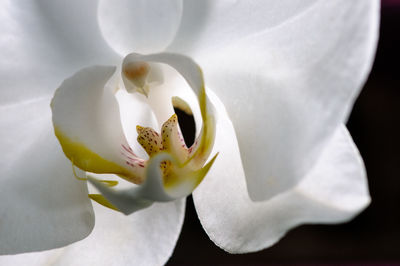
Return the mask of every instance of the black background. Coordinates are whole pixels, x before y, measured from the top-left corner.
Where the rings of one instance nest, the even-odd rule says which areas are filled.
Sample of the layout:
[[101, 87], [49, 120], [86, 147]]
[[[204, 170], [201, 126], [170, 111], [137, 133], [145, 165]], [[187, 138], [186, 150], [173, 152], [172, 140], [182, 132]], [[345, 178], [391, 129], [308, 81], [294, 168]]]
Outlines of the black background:
[[381, 18], [380, 39], [375, 62], [370, 76], [355, 105], [348, 123], [348, 127], [364, 159], [367, 169], [372, 203], [367, 209], [350, 223], [338, 225], [303, 225], [291, 231], [276, 245], [260, 252], [241, 255], [228, 254], [214, 245], [203, 230], [198, 220], [191, 197], [188, 198], [186, 216], [182, 232], [173, 255], [167, 265], [222, 265], [260, 265], [280, 263], [310, 263], [317, 264], [321, 263], [374, 264], [400, 264], [400, 180], [399, 176], [400, 168], [400, 102], [399, 54], [400, 44], [400, 5], [393, 1], [384, 2], [381, 12]]

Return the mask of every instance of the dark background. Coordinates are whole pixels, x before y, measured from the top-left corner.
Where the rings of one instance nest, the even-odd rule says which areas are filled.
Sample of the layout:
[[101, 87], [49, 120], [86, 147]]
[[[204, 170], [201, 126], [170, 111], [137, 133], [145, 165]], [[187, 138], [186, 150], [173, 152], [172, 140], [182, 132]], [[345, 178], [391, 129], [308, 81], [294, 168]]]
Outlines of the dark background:
[[282, 263], [288, 264], [295, 263], [310, 263], [317, 264], [321, 263], [372, 264], [400, 264], [400, 137], [400, 76], [399, 70], [400, 58], [400, 1], [383, 1], [379, 44], [374, 65], [370, 76], [355, 105], [348, 123], [348, 127], [364, 159], [367, 169], [372, 203], [367, 209], [350, 223], [338, 225], [307, 225], [301, 226], [289, 232], [282, 240], [272, 247], [257, 253], [238, 255], [228, 254], [214, 245], [203, 230], [197, 217], [191, 197], [188, 198], [186, 216], [182, 232], [173, 255], [167, 265], [222, 265], [260, 265]]

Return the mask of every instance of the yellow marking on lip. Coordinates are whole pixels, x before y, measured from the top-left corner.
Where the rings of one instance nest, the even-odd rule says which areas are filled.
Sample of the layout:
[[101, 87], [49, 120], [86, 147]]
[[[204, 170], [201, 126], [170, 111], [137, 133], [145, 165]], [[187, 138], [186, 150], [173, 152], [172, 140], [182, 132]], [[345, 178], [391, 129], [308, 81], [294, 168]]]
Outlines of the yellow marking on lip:
[[172, 104], [174, 108], [177, 108], [181, 110], [187, 114], [188, 115], [193, 115], [193, 113], [190, 107], [187, 102], [182, 99], [181, 98], [177, 96], [173, 96], [172, 99]]
[[142, 146], [150, 157], [158, 152], [163, 149], [162, 143], [162, 139], [158, 133], [156, 131], [149, 127], [142, 127], [138, 125], [137, 124], [136, 129], [138, 134], [137, 139], [138, 143]]
[[107, 200], [103, 195], [99, 194], [89, 194], [88, 197], [103, 206], [111, 209], [117, 211], [119, 211], [119, 209]]
[[192, 190], [193, 190], [199, 185], [206, 175], [215, 161], [218, 155], [218, 152], [205, 166], [196, 171], [193, 171], [192, 169], [185, 167], [180, 169], [174, 168], [170, 169], [171, 173], [165, 176], [164, 181], [164, 187], [167, 189], [173, 189], [173, 188], [178, 186], [185, 181], [185, 180], [182, 179], [186, 179], [186, 182], [188, 181], [192, 182], [193, 187]]
[[204, 163], [204, 159], [206, 159], [211, 151], [211, 148], [213, 145], [215, 137], [215, 120], [214, 116], [209, 114], [207, 106], [207, 98], [205, 88], [203, 84], [200, 90], [198, 95], [197, 95], [199, 102], [203, 124], [203, 129], [202, 135], [199, 141], [199, 145], [195, 151], [186, 161], [184, 165], [194, 162], [195, 164], [199, 163], [200, 164]]
[[142, 178], [135, 175], [132, 172], [116, 163], [115, 163], [103, 158], [99, 155], [92, 151], [83, 144], [77, 141], [73, 141], [62, 133], [55, 125], [54, 130], [55, 134], [59, 141], [62, 147], [64, 153], [69, 160], [76, 166], [85, 171], [95, 173], [102, 174], [106, 173], [117, 174], [125, 179], [134, 183], [139, 184], [143, 182]]
[[162, 138], [163, 150], [169, 152], [175, 156], [176, 156], [179, 162], [182, 162], [186, 160], [188, 156], [188, 151], [178, 124], [178, 118], [176, 114], [174, 114], [162, 125], [161, 134]]

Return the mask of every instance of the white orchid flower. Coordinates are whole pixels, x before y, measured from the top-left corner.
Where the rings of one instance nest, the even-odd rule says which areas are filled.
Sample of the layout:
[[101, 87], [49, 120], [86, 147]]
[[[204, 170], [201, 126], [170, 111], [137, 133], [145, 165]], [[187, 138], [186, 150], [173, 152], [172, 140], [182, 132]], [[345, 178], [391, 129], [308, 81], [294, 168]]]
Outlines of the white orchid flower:
[[[0, 257], [0, 264], [29, 265], [156, 265], [165, 263], [171, 255], [182, 226], [186, 195], [192, 193], [198, 215], [204, 229], [215, 244], [231, 253], [255, 252], [273, 245], [290, 229], [304, 223], [334, 223], [348, 221], [366, 207], [370, 201], [364, 167], [360, 155], [344, 125], [352, 105], [370, 70], [377, 41], [379, 10], [379, 0], [235, 1], [61, 1], [6, 1], [1, 2], [0, 16], [1, 82], [1, 143], [0, 254], [12, 254]], [[193, 114], [196, 121], [198, 142], [190, 151], [179, 138], [179, 126], [173, 113], [172, 103]], [[115, 174], [137, 185], [109, 188], [103, 176], [90, 174]], [[163, 129], [170, 130], [171, 134], [165, 141], [154, 133]], [[97, 196], [88, 191], [86, 176], [98, 190]], [[149, 158], [135, 139], [155, 134], [141, 142]], [[92, 203], [91, 199], [121, 212]]]

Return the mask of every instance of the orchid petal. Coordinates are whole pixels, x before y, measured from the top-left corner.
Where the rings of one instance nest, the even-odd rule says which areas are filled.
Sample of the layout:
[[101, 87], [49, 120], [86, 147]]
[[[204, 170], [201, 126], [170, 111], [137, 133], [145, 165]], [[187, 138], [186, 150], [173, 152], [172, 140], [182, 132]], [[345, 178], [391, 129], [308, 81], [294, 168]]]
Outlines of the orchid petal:
[[0, 256], [0, 265], [8, 265], [31, 266], [53, 266], [54, 264], [59, 258], [63, 251], [63, 247], [58, 249], [54, 249], [45, 251], [37, 252], [33, 252], [14, 255], [6, 255]]
[[148, 155], [137, 141], [138, 134], [136, 128], [138, 124], [145, 127], [157, 127], [157, 119], [155, 116], [153, 111], [150, 106], [147, 102], [143, 95], [140, 95], [136, 93], [132, 94], [123, 89], [119, 89], [115, 95], [118, 102], [120, 111], [122, 127], [128, 143], [132, 149], [140, 158], [147, 158]]
[[94, 66], [82, 70], [63, 82], [56, 92], [52, 101], [53, 121], [56, 136], [59, 140], [64, 152], [73, 164], [85, 171], [96, 173], [111, 173], [116, 174], [134, 183], [139, 183], [143, 182], [144, 163], [142, 159], [138, 158], [128, 144], [124, 134], [121, 122], [118, 103], [114, 94], [117, 85], [112, 78], [116, 67], [106, 67]]
[[281, 1], [269, 0], [237, 1], [221, 1], [207, 0], [203, 1], [191, 0], [184, 1], [181, 26], [174, 40], [166, 50], [190, 54], [213, 52], [213, 50], [218, 50], [246, 37], [267, 29], [277, 27], [300, 15], [319, 0], [279, 0]]
[[174, 38], [179, 26], [182, 13], [182, 0], [167, 1], [147, 0], [117, 0], [115, 1], [100, 1], [98, 11], [98, 20], [100, 28], [104, 38], [113, 49], [118, 53], [123, 56], [133, 51], [140, 53], [149, 53], [160, 52], [169, 45]]
[[[245, 171], [249, 194], [253, 200], [262, 201], [273, 197], [295, 186], [312, 167], [336, 128], [346, 120], [352, 105], [371, 68], [377, 40], [379, 13], [379, 1], [353, 1], [339, 0], [337, 1], [318, 1], [295, 16], [275, 27], [260, 30], [227, 46], [212, 50], [205, 50], [194, 57], [203, 67], [208, 86], [215, 91], [223, 101], [236, 130]], [[208, 41], [218, 42], [219, 38]]]
[[7, 265], [37, 266], [48, 265], [66, 266], [71, 265], [97, 265], [101, 266], [118, 265], [162, 265], [166, 263], [172, 253], [179, 235], [184, 220], [185, 200], [183, 199], [177, 201], [168, 203], [156, 203], [151, 207], [138, 213], [129, 216], [125, 216], [108, 210], [100, 206], [95, 206], [96, 218], [96, 226], [90, 236], [79, 242], [64, 248], [42, 252], [0, 257], [0, 265]]
[[69, 1], [55, 0], [42, 0], [38, 1], [0, 1], [0, 49], [1, 53], [0, 70], [0, 79], [2, 83], [2, 89], [0, 93], [0, 103], [14, 103], [25, 100], [33, 99], [39, 96], [48, 96], [53, 93], [60, 80], [64, 79], [66, 74], [88, 65], [103, 63], [115, 63], [118, 57], [108, 46], [102, 37], [98, 27], [96, 18], [97, 2], [73, 0]]
[[[217, 135], [214, 149], [220, 151], [220, 156], [206, 178], [193, 193], [195, 205], [199, 218], [205, 230], [209, 236], [218, 246], [231, 253], [241, 253], [258, 251], [274, 244], [290, 229], [304, 223], [334, 223], [348, 221], [366, 207], [370, 203], [365, 170], [361, 158], [350, 136], [343, 125], [338, 128], [315, 165], [298, 186], [268, 201], [260, 202], [253, 202], [247, 193], [243, 170], [237, 144], [234, 144], [235, 135], [233, 127], [225, 111], [220, 106], [218, 109]], [[216, 106], [219, 106], [217, 98], [208, 93]]]
[[90, 233], [94, 225], [94, 216], [92, 206], [87, 196], [88, 190], [85, 182], [79, 181], [74, 178], [70, 162], [65, 157], [54, 135], [51, 123], [50, 98], [39, 98], [12, 105], [4, 105], [0, 107], [0, 127], [2, 152], [0, 158], [0, 164], [2, 171], [0, 182], [1, 191], [0, 196], [0, 254], [12, 254], [24, 252], [44, 250], [64, 246], [84, 238]]

